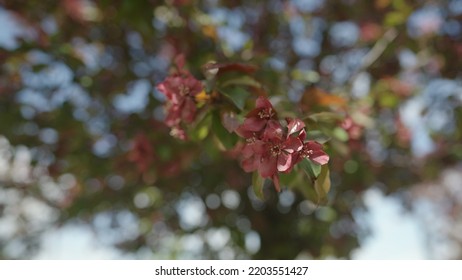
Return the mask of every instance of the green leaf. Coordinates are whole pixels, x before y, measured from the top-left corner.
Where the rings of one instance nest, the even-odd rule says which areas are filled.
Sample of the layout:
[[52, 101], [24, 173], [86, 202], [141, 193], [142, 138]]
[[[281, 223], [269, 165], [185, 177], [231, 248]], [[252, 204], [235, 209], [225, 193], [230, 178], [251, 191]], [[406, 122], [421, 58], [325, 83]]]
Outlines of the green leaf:
[[343, 142], [345, 142], [349, 139], [349, 135], [348, 134], [343, 128], [337, 127], [335, 127], [332, 133], [335, 138]]
[[321, 204], [325, 204], [327, 201], [327, 195], [330, 189], [331, 185], [330, 174], [329, 170], [328, 165], [324, 165], [321, 167], [321, 171], [318, 177], [315, 181], [314, 184], [314, 188], [318, 197], [318, 203]]
[[295, 185], [295, 189], [297, 189], [302, 193], [305, 198], [310, 200], [313, 201], [315, 200], [317, 196], [314, 190], [313, 185], [313, 180], [309, 174], [308, 172], [297, 172], [298, 176], [297, 179], [298, 179]]
[[349, 153], [350, 149], [348, 145], [344, 142], [338, 141], [340, 140], [333, 138], [329, 143], [330, 147], [332, 147], [332, 149], [338, 153], [343, 156], [347, 156]]
[[238, 76], [240, 77], [230, 79], [225, 81], [221, 84], [222, 87], [235, 86], [249, 86], [259, 88], [261, 88], [261, 84], [250, 76]]
[[234, 133], [230, 133], [223, 125], [221, 121], [221, 119], [218, 112], [213, 113], [212, 126], [212, 130], [217, 139], [224, 148], [227, 149], [234, 147], [238, 140], [238, 136]]
[[162, 160], [166, 161], [171, 159], [172, 157], [172, 151], [170, 146], [168, 145], [158, 145], [156, 151], [156, 155]]
[[412, 8], [412, 7], [407, 4], [405, 0], [393, 0], [392, 4], [395, 9], [404, 13], [407, 14], [411, 13], [413, 9]]
[[306, 118], [313, 120], [315, 122], [332, 122], [339, 121], [343, 119], [343, 116], [340, 114], [332, 112], [322, 112], [318, 113], [312, 114]]
[[255, 172], [253, 173], [252, 182], [252, 187], [255, 194], [257, 198], [261, 199], [259, 200], [264, 200], [263, 188], [265, 180], [265, 179], [261, 177], [258, 173], [259, 172]]
[[232, 87], [234, 88], [226, 89], [226, 91], [221, 90], [220, 92], [232, 102], [239, 110], [243, 110], [246, 102], [250, 94], [249, 92], [241, 87]]
[[212, 119], [211, 114], [208, 114], [202, 118], [196, 125], [194, 128], [192, 128], [189, 134], [192, 140], [196, 141], [200, 141], [205, 139], [208, 135], [210, 131], [210, 128], [212, 124]]
[[395, 108], [400, 103], [400, 99], [396, 95], [391, 92], [384, 92], [379, 98], [380, 105], [383, 107], [391, 108]]
[[406, 21], [407, 17], [406, 13], [396, 11], [388, 13], [385, 17], [385, 25], [388, 26], [397, 26], [402, 24]]
[[306, 139], [309, 140], [313, 140], [318, 142], [322, 144], [326, 143], [327, 141], [331, 140], [331, 137], [327, 136], [326, 134], [319, 130], [308, 130], [307, 133]]
[[293, 79], [305, 82], [314, 83], [318, 82], [320, 78], [320, 76], [318, 72], [311, 70], [306, 71], [297, 69], [291, 72], [291, 75]]
[[312, 161], [308, 159], [304, 159], [299, 163], [301, 167], [310, 177], [313, 182], [320, 174], [321, 172], [321, 166], [312, 162]]
[[292, 172], [288, 173], [281, 173], [279, 174], [280, 184], [282, 186], [286, 186], [291, 187], [292, 185], [298, 178], [299, 173], [298, 172], [294, 172], [294, 169]]

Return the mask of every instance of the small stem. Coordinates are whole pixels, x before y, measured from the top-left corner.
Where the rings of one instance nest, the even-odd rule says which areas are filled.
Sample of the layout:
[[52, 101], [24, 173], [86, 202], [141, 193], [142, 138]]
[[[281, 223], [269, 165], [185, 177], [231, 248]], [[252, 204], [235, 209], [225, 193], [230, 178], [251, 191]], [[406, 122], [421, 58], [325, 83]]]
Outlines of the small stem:
[[398, 33], [395, 28], [390, 28], [392, 29], [387, 30], [381, 39], [377, 41], [375, 45], [372, 48], [363, 58], [360, 65], [355, 72], [351, 77], [350, 82], [354, 81], [359, 74], [364, 70], [371, 66], [383, 53], [389, 44], [397, 37]]

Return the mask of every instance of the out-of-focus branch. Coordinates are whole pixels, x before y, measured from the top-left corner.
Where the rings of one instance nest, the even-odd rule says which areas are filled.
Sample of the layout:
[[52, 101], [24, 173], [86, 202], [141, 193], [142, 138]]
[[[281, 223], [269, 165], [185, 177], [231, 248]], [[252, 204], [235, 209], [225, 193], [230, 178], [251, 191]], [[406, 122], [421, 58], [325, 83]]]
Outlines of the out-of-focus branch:
[[383, 54], [385, 50], [392, 41], [397, 37], [398, 33], [395, 28], [391, 28], [385, 32], [382, 38], [378, 40], [372, 48], [363, 58], [359, 66], [351, 77], [350, 82], [351, 84], [361, 72], [369, 67]]
[[359, 72], [367, 68], [375, 62], [383, 53], [389, 44], [397, 37], [398, 33], [395, 28], [394, 28], [387, 30], [381, 39], [379, 39], [373, 47], [364, 57], [359, 68], [358, 68], [357, 72]]

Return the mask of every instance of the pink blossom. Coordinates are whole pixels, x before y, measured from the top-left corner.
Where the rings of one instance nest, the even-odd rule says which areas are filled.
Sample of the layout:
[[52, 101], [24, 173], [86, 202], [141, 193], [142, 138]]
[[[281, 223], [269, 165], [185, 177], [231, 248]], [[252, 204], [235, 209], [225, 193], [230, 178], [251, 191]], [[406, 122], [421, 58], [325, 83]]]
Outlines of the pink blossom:
[[294, 156], [303, 148], [303, 144], [297, 137], [285, 137], [284, 133], [281, 126], [277, 123], [273, 122], [266, 128], [262, 139], [251, 138], [247, 139], [247, 143], [242, 150], [243, 159], [241, 165], [246, 172], [258, 171], [261, 177], [273, 179], [277, 191], [280, 191], [278, 176], [278, 172], [289, 172], [293, 166], [294, 162]]
[[322, 144], [319, 143], [315, 141], [308, 141], [303, 144], [303, 147], [299, 154], [301, 158], [305, 158], [310, 160], [320, 165], [322, 165], [327, 164], [329, 160], [329, 156], [322, 150]]
[[184, 131], [179, 125], [183, 122], [188, 124], [193, 122], [195, 119], [197, 110], [195, 96], [204, 90], [201, 82], [193, 77], [187, 70], [182, 69], [184, 64], [184, 58], [181, 56], [175, 60], [177, 61], [178, 71], [170, 75], [162, 82], [158, 84], [156, 88], [166, 97], [167, 101], [166, 105], [167, 115], [165, 121], [166, 125], [173, 128], [183, 133], [176, 133], [172, 129], [172, 134], [180, 138], [186, 139]]
[[304, 129], [299, 132], [298, 138], [303, 144], [302, 148], [295, 157], [295, 164], [299, 162], [304, 159], [309, 159], [317, 164], [322, 165], [327, 164], [329, 160], [329, 156], [323, 151], [323, 145], [315, 141], [305, 141], [306, 136], [306, 132]]
[[342, 122], [340, 125], [347, 133], [349, 137], [349, 139], [357, 140], [361, 137], [363, 128], [355, 122], [353, 120], [350, 116], [347, 116]]
[[251, 111], [246, 117], [243, 124], [236, 129], [237, 134], [246, 139], [246, 143], [241, 151], [242, 160], [241, 165], [246, 172], [253, 172], [257, 171], [262, 178], [271, 178], [277, 191], [280, 191], [279, 173], [289, 173], [295, 165], [305, 158], [322, 165], [328, 163], [329, 157], [323, 150], [320, 143], [313, 141], [305, 141], [306, 136], [305, 123], [299, 119], [286, 118], [286, 126], [282, 126], [276, 117], [277, 115], [269, 101], [263, 97], [258, 97], [256, 104], [256, 108]]
[[166, 78], [164, 81], [157, 85], [157, 89], [163, 94], [165, 95], [168, 101], [175, 105], [180, 105], [184, 100], [189, 98], [194, 100], [194, 96], [201, 92], [203, 88], [202, 83], [193, 77], [190, 73], [185, 70], [182, 70], [181, 73], [175, 73]]
[[264, 97], [260, 96], [256, 102], [256, 108], [247, 114], [246, 118], [243, 124], [236, 129], [236, 133], [240, 136], [246, 138], [257, 137], [262, 133], [269, 122], [277, 123], [277, 114], [269, 100]]
[[134, 138], [134, 143], [133, 147], [129, 153], [128, 158], [129, 161], [135, 163], [140, 173], [144, 173], [148, 170], [154, 158], [154, 152], [149, 140], [145, 134], [141, 133]]

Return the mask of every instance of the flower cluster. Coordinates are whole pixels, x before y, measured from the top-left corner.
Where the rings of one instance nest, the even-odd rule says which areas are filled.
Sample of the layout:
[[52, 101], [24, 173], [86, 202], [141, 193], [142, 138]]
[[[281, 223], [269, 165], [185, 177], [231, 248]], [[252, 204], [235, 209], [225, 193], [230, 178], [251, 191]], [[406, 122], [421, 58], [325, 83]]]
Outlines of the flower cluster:
[[318, 164], [323, 165], [328, 162], [329, 157], [322, 149], [322, 145], [315, 141], [305, 141], [306, 136], [305, 123], [298, 119], [287, 119], [284, 127], [277, 118], [277, 114], [269, 100], [263, 97], [259, 97], [256, 102], [256, 108], [247, 114], [246, 118], [243, 123], [236, 129], [236, 133], [247, 140], [241, 152], [242, 158], [241, 166], [247, 172], [258, 171], [261, 177], [273, 179], [276, 190], [280, 192], [279, 172], [286, 173], [290, 172], [297, 163], [306, 158]]
[[154, 159], [154, 152], [149, 140], [145, 134], [139, 133], [133, 140], [134, 143], [132, 148], [128, 155], [128, 160], [133, 163], [137, 166], [139, 172], [142, 173], [146, 172], [149, 168]]
[[156, 89], [165, 96], [167, 100], [166, 106], [167, 114], [165, 121], [166, 125], [172, 128], [171, 131], [172, 136], [176, 137], [183, 140], [186, 140], [186, 134], [181, 125], [182, 122], [189, 124], [195, 120], [196, 114], [196, 96], [203, 91], [203, 86], [201, 82], [193, 77], [191, 73], [184, 69], [184, 58], [181, 57], [176, 60], [178, 70], [170, 75], [162, 82], [157, 85]]

